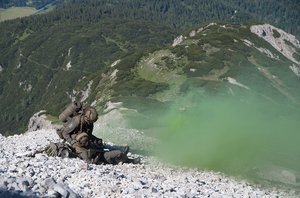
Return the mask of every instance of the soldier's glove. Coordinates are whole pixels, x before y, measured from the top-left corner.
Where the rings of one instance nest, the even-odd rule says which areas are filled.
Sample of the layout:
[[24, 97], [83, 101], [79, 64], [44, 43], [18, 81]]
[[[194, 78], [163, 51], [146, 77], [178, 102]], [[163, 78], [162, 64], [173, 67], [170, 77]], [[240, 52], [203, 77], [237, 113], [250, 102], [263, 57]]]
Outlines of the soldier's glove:
[[82, 137], [81, 139], [80, 137], [79, 144], [83, 147], [87, 147], [89, 144], [89, 138], [87, 137]]
[[96, 139], [96, 144], [101, 147], [103, 146], [103, 143], [102, 139], [98, 139], [97, 141]]
[[76, 140], [72, 140], [70, 143], [72, 147], [76, 142], [77, 144], [77, 141]]

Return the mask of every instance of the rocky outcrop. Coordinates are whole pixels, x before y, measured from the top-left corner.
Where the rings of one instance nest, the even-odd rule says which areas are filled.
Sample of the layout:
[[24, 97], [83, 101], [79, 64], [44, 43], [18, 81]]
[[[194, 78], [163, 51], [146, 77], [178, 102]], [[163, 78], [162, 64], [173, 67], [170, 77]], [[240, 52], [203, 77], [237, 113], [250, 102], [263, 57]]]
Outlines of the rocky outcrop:
[[296, 50], [295, 48], [300, 49], [300, 43], [296, 38], [294, 35], [289, 34], [284, 31], [269, 24], [265, 24], [261, 25], [254, 25], [250, 27], [251, 32], [262, 38], [272, 45], [274, 48], [288, 59], [292, 61], [297, 64], [300, 64], [300, 62], [293, 57], [293, 53], [294, 54]]
[[52, 122], [48, 120], [46, 114], [45, 116], [46, 111], [42, 110], [42, 111], [35, 113], [30, 119], [28, 125], [28, 131], [35, 131], [43, 129], [56, 129], [60, 127], [60, 126], [52, 124]]
[[173, 42], [172, 46], [174, 47], [180, 44], [184, 39], [185, 38], [181, 35], [177, 37], [176, 37]]

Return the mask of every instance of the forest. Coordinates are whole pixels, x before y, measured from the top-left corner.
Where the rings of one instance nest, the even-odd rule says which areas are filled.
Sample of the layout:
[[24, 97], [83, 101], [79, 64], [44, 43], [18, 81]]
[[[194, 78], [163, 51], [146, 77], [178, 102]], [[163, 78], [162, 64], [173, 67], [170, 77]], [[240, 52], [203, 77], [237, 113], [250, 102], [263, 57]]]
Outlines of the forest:
[[[253, 21], [258, 22], [269, 23], [283, 29], [288, 32], [299, 36], [300, 25], [300, 1], [294, 0], [272, 0], [264, 1], [242, 0], [196, 0], [152, 0], [150, 1], [144, 0], [66, 0], [64, 4], [59, 4], [55, 10], [45, 15], [39, 16], [35, 16], [21, 20], [22, 23], [32, 26], [40, 26], [46, 23], [51, 23], [82, 22], [93, 23], [105, 18], [129, 19], [134, 20], [143, 20], [153, 22], [162, 23], [176, 29], [184, 30], [211, 21], [219, 21], [237, 23]], [[0, 2], [0, 7], [8, 7], [12, 5], [24, 6], [26, 4], [25, 0], [16, 0], [12, 1], [4, 0]], [[32, 1], [32, 5], [38, 7], [53, 2], [61, 2], [62, 0], [38, 0]]]

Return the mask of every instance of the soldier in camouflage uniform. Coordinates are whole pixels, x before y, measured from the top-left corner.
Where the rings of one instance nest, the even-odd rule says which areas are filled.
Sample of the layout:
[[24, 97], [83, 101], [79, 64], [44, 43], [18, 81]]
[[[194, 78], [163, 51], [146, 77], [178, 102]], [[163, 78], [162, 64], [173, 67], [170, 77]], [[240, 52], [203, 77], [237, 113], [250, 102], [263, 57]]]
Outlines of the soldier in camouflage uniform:
[[99, 164], [104, 163], [117, 164], [121, 162], [126, 163], [139, 163], [139, 159], [128, 159], [127, 155], [128, 149], [123, 152], [120, 150], [104, 151], [103, 146], [102, 140], [93, 135], [92, 133], [94, 125], [92, 124], [98, 119], [98, 115], [96, 109], [92, 107], [85, 107], [83, 112], [71, 118], [68, 118], [62, 129], [58, 133], [60, 137], [68, 142], [74, 149], [80, 158], [89, 163]]

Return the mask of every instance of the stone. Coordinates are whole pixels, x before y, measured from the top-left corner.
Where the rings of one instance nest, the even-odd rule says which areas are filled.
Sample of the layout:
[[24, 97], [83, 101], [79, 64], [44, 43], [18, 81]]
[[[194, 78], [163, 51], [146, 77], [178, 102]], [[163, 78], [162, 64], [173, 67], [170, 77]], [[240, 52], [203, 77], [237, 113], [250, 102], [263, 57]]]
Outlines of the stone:
[[61, 196], [59, 193], [51, 189], [47, 191], [49, 192], [47, 193], [48, 197], [53, 198], [60, 198]]
[[47, 189], [52, 188], [53, 188], [53, 187], [56, 183], [53, 178], [49, 178], [45, 179], [45, 180], [41, 182], [41, 186]]
[[61, 197], [66, 198], [68, 197], [70, 193], [68, 191], [63, 184], [56, 184], [51, 188], [54, 192], [55, 191], [59, 193]]
[[48, 158], [43, 154], [39, 153], [37, 154], [35, 154], [35, 158], [40, 161], [44, 161]]

